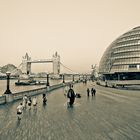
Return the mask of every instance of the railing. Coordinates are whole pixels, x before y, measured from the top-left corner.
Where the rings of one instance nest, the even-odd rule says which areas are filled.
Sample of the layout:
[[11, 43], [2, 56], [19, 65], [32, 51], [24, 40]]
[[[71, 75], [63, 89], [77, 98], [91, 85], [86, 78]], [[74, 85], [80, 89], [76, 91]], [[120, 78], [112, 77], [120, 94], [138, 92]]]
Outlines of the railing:
[[100, 81], [100, 80], [96, 83], [103, 86], [113, 87], [122, 86], [136, 85], [140, 85], [140, 80], [112, 80]]
[[6, 101], [6, 97], [4, 96], [0, 96], [0, 104], [4, 104]]
[[[73, 83], [74, 84], [78, 82], [77, 81], [73, 82], [68, 82], [64, 84], [63, 83], [47, 87], [45, 87], [37, 89], [25, 91], [14, 93], [10, 95], [13, 96], [13, 101], [15, 101], [23, 98], [24, 95], [31, 96], [37, 95], [43, 93], [52, 91], [59, 88], [65, 87], [65, 86], [70, 84]], [[2, 104], [6, 103], [6, 96], [4, 95], [2, 96], [0, 96], [0, 104]]]
[[122, 86], [125, 85], [123, 86], [128, 85], [140, 85], [140, 80], [108, 80], [108, 82], [107, 80], [108, 84], [115, 84], [117, 86]]
[[46, 87], [42, 88], [32, 90], [26, 91], [15, 93], [13, 93], [14, 100], [22, 99], [24, 95], [31, 96], [39, 94], [47, 91]]

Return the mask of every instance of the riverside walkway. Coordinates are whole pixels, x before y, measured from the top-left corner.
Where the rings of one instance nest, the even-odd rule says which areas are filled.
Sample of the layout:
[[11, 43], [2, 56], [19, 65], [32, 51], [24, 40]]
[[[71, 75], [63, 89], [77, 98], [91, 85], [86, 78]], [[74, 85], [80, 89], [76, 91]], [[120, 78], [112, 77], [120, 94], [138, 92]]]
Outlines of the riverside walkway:
[[[42, 100], [42, 95], [38, 95], [37, 98], [38, 101], [37, 110], [33, 109], [29, 110], [28, 109], [24, 110], [21, 121], [17, 120], [16, 112], [16, 108], [21, 101], [17, 101], [9, 104], [1, 105], [0, 108], [0, 140], [140, 140], [140, 91], [131, 91], [115, 89], [111, 88], [107, 88], [95, 85], [91, 81], [86, 84], [80, 83], [74, 85], [75, 92], [80, 93], [82, 97], [80, 99], [76, 99], [76, 101], [73, 108], [67, 108], [66, 104], [67, 100], [64, 94], [64, 89], [62, 88], [49, 92], [47, 96], [48, 100], [47, 105], [43, 107]], [[92, 98], [91, 95], [88, 99], [86, 92], [87, 87], [91, 89], [91, 87], [95, 87], [97, 92], [96, 91], [96, 96]]]

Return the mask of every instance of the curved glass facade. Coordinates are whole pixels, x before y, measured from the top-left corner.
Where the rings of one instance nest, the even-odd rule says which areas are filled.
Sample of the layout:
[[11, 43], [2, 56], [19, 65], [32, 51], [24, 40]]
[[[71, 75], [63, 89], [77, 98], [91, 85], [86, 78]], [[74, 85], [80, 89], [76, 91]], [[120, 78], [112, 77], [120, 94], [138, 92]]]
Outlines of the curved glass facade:
[[99, 74], [104, 75], [106, 79], [113, 80], [114, 80], [118, 79], [118, 75], [119, 73], [119, 78], [121, 80], [125, 80], [125, 79], [129, 80], [134, 79], [140, 79], [140, 26], [135, 28], [125, 33], [119, 37], [107, 48], [102, 57], [100, 62], [99, 69]]

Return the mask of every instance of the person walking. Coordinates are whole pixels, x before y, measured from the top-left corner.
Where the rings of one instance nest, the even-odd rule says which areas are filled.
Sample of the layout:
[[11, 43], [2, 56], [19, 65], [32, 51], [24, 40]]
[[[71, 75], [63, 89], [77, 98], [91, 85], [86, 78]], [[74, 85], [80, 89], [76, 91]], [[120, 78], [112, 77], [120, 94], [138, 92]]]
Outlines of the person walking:
[[93, 91], [95, 97], [96, 92], [95, 88]]
[[94, 97], [96, 92], [96, 91], [93, 87], [91, 90], [92, 98], [94, 94]]
[[33, 99], [33, 103], [34, 109], [37, 109], [37, 98], [35, 96]]
[[89, 96], [90, 91], [88, 87], [87, 89], [87, 95], [89, 98]]
[[30, 111], [31, 107], [32, 101], [30, 96], [28, 99], [27, 105], [28, 103], [29, 109]]
[[21, 120], [21, 116], [23, 108], [23, 107], [22, 103], [20, 103], [17, 108], [17, 116], [18, 120]]
[[26, 109], [27, 102], [28, 100], [27, 95], [24, 95], [23, 100], [23, 109]]
[[74, 86], [70, 85], [70, 89], [69, 89], [67, 94], [67, 98], [69, 98], [69, 103], [70, 107], [72, 107], [74, 103], [75, 99], [75, 94], [73, 89], [71, 88]]
[[68, 86], [65, 86], [64, 91], [64, 96], [66, 96], [68, 92]]
[[43, 94], [43, 103], [45, 106], [47, 101], [46, 94]]

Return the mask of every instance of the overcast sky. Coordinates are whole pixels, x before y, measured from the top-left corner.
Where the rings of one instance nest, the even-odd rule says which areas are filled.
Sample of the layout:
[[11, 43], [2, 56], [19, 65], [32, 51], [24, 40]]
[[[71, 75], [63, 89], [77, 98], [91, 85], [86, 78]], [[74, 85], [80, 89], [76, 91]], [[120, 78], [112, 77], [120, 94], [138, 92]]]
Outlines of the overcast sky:
[[[17, 66], [21, 63], [22, 59], [26, 52], [34, 59], [46, 59], [52, 58], [52, 56], [56, 51], [60, 54], [62, 63], [72, 69], [79, 72], [83, 72], [90, 71], [92, 64], [99, 64], [101, 58], [105, 50], [110, 44], [113, 41], [119, 36], [124, 33], [133, 28], [140, 25], [140, 0], [0, 0], [0, 66], [10, 63], [14, 64]], [[48, 67], [47, 64], [33, 64], [34, 71], [44, 71]]]

